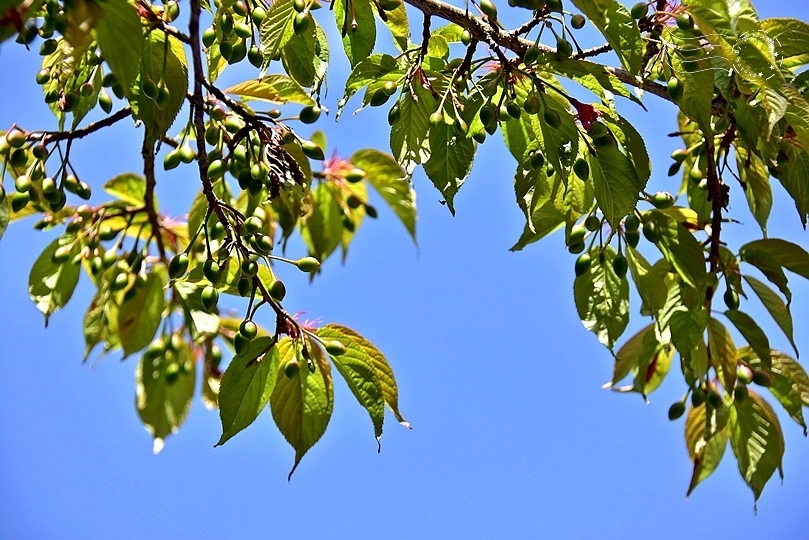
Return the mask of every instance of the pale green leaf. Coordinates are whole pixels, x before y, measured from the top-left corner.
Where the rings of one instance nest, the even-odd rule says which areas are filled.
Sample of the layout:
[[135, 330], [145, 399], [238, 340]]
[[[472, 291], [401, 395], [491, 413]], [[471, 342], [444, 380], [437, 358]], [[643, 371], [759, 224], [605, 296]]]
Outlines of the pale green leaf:
[[310, 211], [300, 219], [300, 225], [301, 235], [308, 249], [310, 255], [322, 262], [340, 245], [343, 229], [341, 209], [334, 199], [330, 186], [325, 183], [320, 183], [311, 192], [312, 198]]
[[634, 166], [630, 159], [614, 146], [599, 148], [596, 155], [589, 154], [588, 159], [590, 166], [590, 175], [595, 188], [595, 194], [598, 204], [608, 221], [613, 227], [617, 227], [618, 223], [636, 207], [640, 183]]
[[757, 279], [749, 275], [743, 275], [745, 280], [759, 298], [764, 306], [787, 337], [792, 345], [797, 355], [798, 353], [797, 347], [794, 341], [792, 316], [788, 307], [780, 297], [764, 283]]
[[288, 76], [280, 74], [272, 74], [261, 78], [248, 80], [225, 89], [225, 93], [237, 95], [245, 99], [257, 99], [281, 104], [289, 102], [298, 103], [304, 105], [314, 105], [314, 101], [300, 85]]
[[4, 198], [0, 203], [0, 238], [1, 240], [8, 226], [9, 220], [9, 204], [7, 198]]
[[222, 445], [233, 436], [253, 423], [268, 402], [278, 375], [279, 354], [277, 347], [273, 346], [273, 339], [269, 336], [259, 336], [252, 340], [245, 350], [233, 358], [222, 376], [218, 396], [218, 402], [223, 432], [216, 446]]
[[749, 208], [762, 230], [766, 234], [768, 221], [773, 202], [772, 190], [769, 178], [769, 173], [763, 161], [757, 155], [750, 153], [742, 145], [736, 145], [736, 153], [737, 169], [744, 189]]
[[695, 288], [701, 287], [706, 281], [705, 255], [702, 245], [684, 225], [664, 212], [656, 210], [645, 213], [644, 218], [654, 222], [660, 234], [660, 240], [656, 245], [666, 259], [687, 284]]
[[374, 149], [360, 149], [349, 158], [352, 164], [366, 173], [366, 180], [371, 184], [399, 218], [406, 228], [415, 242], [416, 238], [416, 194], [405, 172], [393, 158], [389, 155]]
[[412, 174], [416, 166], [427, 161], [430, 156], [429, 116], [437, 110], [437, 104], [431, 92], [415, 80], [412, 86], [414, 93], [407, 96], [401, 102], [400, 108], [401, 112], [398, 121], [391, 127], [390, 144], [393, 156], [405, 170], [408, 174]]
[[809, 62], [809, 24], [798, 19], [788, 18], [771, 18], [761, 21], [761, 27], [774, 42], [779, 65], [787, 69], [791, 69], [805, 65]]
[[766, 370], [771, 376], [771, 385], [767, 388], [781, 404], [787, 412], [804, 430], [804, 436], [808, 432], [803, 413], [803, 406], [809, 406], [809, 377], [801, 365], [795, 360], [784, 353], [773, 349], [768, 352], [766, 363], [761, 361], [761, 356], [748, 346], [738, 349], [739, 357], [750, 364], [750, 368]]
[[611, 350], [629, 322], [629, 291], [627, 279], [618, 277], [613, 269], [612, 262], [617, 254], [611, 246], [607, 245], [603, 250], [603, 259], [600, 255], [598, 245], [591, 249], [592, 262], [589, 271], [577, 277], [574, 283], [574, 299], [579, 316], [586, 329], [595, 333], [601, 343]]
[[449, 210], [454, 215], [454, 197], [470, 173], [475, 153], [475, 142], [471, 139], [467, 138], [453, 126], [444, 123], [431, 128], [429, 133], [430, 157], [424, 164], [424, 170], [434, 185], [442, 194]]
[[299, 354], [289, 338], [285, 338], [276, 345], [279, 349], [279, 372], [270, 399], [270, 405], [274, 421], [284, 437], [295, 450], [295, 458], [293, 467], [289, 474], [290, 479], [303, 456], [320, 438], [326, 430], [333, 408], [333, 389], [329, 364], [325, 362], [314, 363], [315, 369], [312, 373], [305, 360], [301, 361], [300, 371], [292, 378], [287, 377], [283, 372], [286, 363]]
[[93, 34], [104, 58], [124, 91], [128, 96], [131, 87], [137, 77], [143, 54], [144, 42], [143, 25], [134, 5], [126, 0], [103, 0], [97, 3], [101, 8], [103, 13], [93, 30]]
[[708, 347], [711, 364], [720, 372], [721, 380], [726, 392], [730, 392], [735, 388], [736, 382], [736, 377], [737, 359], [736, 348], [731, 335], [725, 326], [720, 323], [716, 318], [711, 317], [708, 321], [707, 327], [708, 331]]
[[703, 404], [698, 407], [690, 407], [686, 418], [685, 429], [685, 437], [690, 459], [694, 466], [692, 476], [687, 493], [687, 497], [692, 493], [696, 486], [712, 474], [716, 469], [721, 461], [727, 446], [728, 436], [727, 424], [728, 414], [726, 409], [711, 409], [709, 417], [706, 413], [707, 407]]
[[139, 206], [143, 205], [147, 188], [146, 187], [146, 181], [143, 176], [132, 173], [122, 173], [106, 182], [103, 187], [104, 191], [112, 196], [132, 205]]
[[282, 49], [294, 34], [294, 29], [293, 24], [296, 13], [294, 6], [294, 0], [277, 0], [268, 8], [266, 18], [262, 21], [259, 30], [261, 44], [266, 58], [273, 58], [279, 55]]
[[620, 59], [624, 67], [631, 73], [637, 73], [640, 69], [644, 51], [643, 41], [636, 21], [630, 14], [628, 9], [615, 0], [573, 0], [573, 4], [577, 6], [604, 36]]
[[124, 300], [120, 305], [118, 313], [118, 331], [125, 358], [131, 354], [140, 350], [151, 342], [160, 324], [163, 320], [163, 311], [165, 303], [164, 290], [167, 279], [166, 267], [157, 264], [144, 280], [136, 279], [124, 296]]
[[374, 9], [371, 0], [335, 0], [332, 5], [337, 26], [342, 38], [343, 45], [350, 63], [352, 67], [370, 55], [374, 48], [376, 37], [376, 22], [374, 18]]
[[778, 418], [769, 404], [753, 390], [749, 390], [747, 399], [735, 401], [730, 413], [729, 427], [731, 447], [738, 461], [740, 473], [753, 492], [755, 501], [757, 501], [765, 485], [775, 471], [779, 470], [783, 479], [782, 462], [784, 447], [783, 436]]
[[[59, 237], [46, 247], [34, 263], [29, 274], [28, 292], [37, 309], [45, 315], [45, 325], [47, 326], [50, 315], [65, 305], [70, 299], [77, 284], [81, 268], [78, 262], [73, 262], [74, 258], [79, 255], [81, 248], [80, 244], [73, 235], [66, 234]], [[70, 257], [63, 263], [57, 263], [52, 260], [56, 250], [64, 246], [70, 246]]]
[[192, 353], [187, 344], [183, 343], [179, 350], [167, 349], [162, 355], [155, 357], [145, 354], [138, 363], [135, 374], [136, 384], [136, 408], [144, 426], [154, 439], [153, 450], [155, 454], [160, 452], [164, 445], [164, 438], [177, 431], [188, 415], [194, 392], [196, 376], [196, 363]]
[[626, 255], [629, 265], [631, 275], [639, 295], [645, 306], [655, 314], [659, 313], [665, 305], [668, 294], [665, 279], [667, 272], [660, 266], [652, 266], [643, 256], [640, 252], [630, 246], [626, 246]]

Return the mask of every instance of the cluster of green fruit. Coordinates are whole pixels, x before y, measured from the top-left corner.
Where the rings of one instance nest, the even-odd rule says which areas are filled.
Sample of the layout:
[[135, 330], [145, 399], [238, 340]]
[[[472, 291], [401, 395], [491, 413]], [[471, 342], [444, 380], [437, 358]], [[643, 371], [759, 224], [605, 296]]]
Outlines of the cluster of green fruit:
[[[264, 53], [259, 40], [255, 38], [258, 28], [267, 16], [267, 10], [262, 1], [256, 1], [254, 6], [251, 10], [245, 0], [238, 1], [226, 7], [222, 2], [217, 2], [217, 9], [213, 25], [202, 32], [202, 43], [210, 49], [218, 40], [218, 50], [221, 57], [230, 64], [238, 63], [246, 57], [254, 67], [261, 68], [265, 63]], [[248, 40], [250, 40], [250, 46], [248, 50]]]
[[[566, 243], [569, 251], [574, 254], [581, 254], [577, 259], [574, 266], [576, 277], [582, 276], [589, 271], [592, 263], [592, 258], [589, 251], [582, 253], [585, 249], [585, 241], [590, 233], [600, 231], [605, 221], [594, 214], [589, 214], [581, 225], [574, 225], [568, 234]], [[642, 223], [641, 214], [633, 212], [624, 219], [620, 232], [625, 244], [633, 248], [638, 246], [642, 230], [643, 235], [649, 242], [656, 243], [660, 241], [660, 234], [655, 223], [649, 219]], [[653, 195], [646, 195], [646, 200], [658, 209], [670, 208], [674, 203], [674, 198], [669, 192], [658, 192]], [[621, 280], [626, 276], [628, 268], [628, 261], [622, 253], [620, 243], [618, 252], [612, 262], [613, 271]], [[587, 179], [582, 175], [590, 170], [579, 165], [580, 175], [575, 164], [573, 170], [582, 180]], [[580, 158], [576, 162], [586, 162]]]
[[33, 42], [38, 36], [46, 40], [41, 46], [40, 52], [43, 56], [49, 54], [55, 50], [56, 42], [52, 39], [55, 33], [64, 34], [68, 27], [68, 21], [62, 7], [57, 0], [48, 0], [42, 5], [40, 17], [33, 17], [28, 20], [23, 27], [16, 38], [16, 42], [27, 46]]
[[159, 376], [161, 370], [168, 386], [176, 383], [180, 376], [191, 373], [194, 368], [194, 361], [190, 358], [183, 359], [180, 353], [184, 343], [182, 333], [176, 332], [168, 336], [162, 336], [158, 337], [149, 344], [144, 353], [143, 358], [143, 362], [151, 362], [154, 367], [162, 369], [153, 371], [155, 376]]
[[[749, 396], [748, 385], [752, 383], [764, 387], [770, 387], [772, 383], [771, 375], [767, 371], [759, 369], [753, 369], [745, 363], [740, 363], [737, 368], [736, 375], [737, 384], [733, 390], [733, 400], [738, 401], [744, 401]], [[704, 404], [711, 409], [720, 409], [726, 405], [726, 400], [714, 385], [707, 382], [703, 382], [689, 391], [691, 404], [694, 408]], [[668, 414], [669, 419], [673, 421], [679, 418], [685, 413], [688, 393], [683, 399], [672, 404], [669, 409]]]
[[[6, 132], [0, 139], [0, 159], [2, 159], [4, 172], [10, 168], [15, 174], [15, 191], [10, 198], [10, 205], [13, 212], [20, 212], [30, 203], [37, 205], [37, 209], [57, 212], [65, 206], [67, 198], [65, 192], [70, 192], [85, 200], [91, 197], [91, 189], [88, 184], [77, 179], [75, 175], [67, 173], [64, 163], [60, 169], [61, 179], [60, 183], [47, 175], [45, 164], [50, 155], [48, 148], [40, 143], [29, 143], [27, 133], [15, 127]], [[7, 196], [0, 182], [0, 202]]]

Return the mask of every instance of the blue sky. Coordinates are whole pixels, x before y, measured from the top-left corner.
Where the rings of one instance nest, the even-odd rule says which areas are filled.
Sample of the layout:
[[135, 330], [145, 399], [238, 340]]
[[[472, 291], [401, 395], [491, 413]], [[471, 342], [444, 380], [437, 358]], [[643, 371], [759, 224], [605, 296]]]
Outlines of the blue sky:
[[[572, 297], [573, 262], [559, 233], [516, 254], [508, 251], [523, 229], [512, 191], [513, 161], [499, 141], [479, 150], [472, 176], [456, 198], [457, 215], [452, 217], [427, 179], [418, 172], [418, 249], [381, 200], [379, 220], [362, 225], [344, 266], [335, 257], [311, 286], [297, 271], [287, 271], [288, 309], [355, 328], [384, 350], [397, 373], [402, 412], [414, 426], [409, 432], [387, 416], [381, 454], [377, 455], [372, 426], [343, 383], [337, 384], [334, 414], [324, 438], [306, 455], [290, 483], [286, 480], [294, 455], [265, 410], [253, 426], [218, 449], [219, 419], [196, 398], [187, 422], [157, 457], [134, 409], [134, 358], [121, 362], [116, 354], [82, 365], [81, 317], [92, 293], [85, 278], [68, 306], [53, 316], [48, 329], [26, 294], [28, 268], [55, 234], [32, 231], [30, 221], [13, 224], [0, 241], [0, 326], [3, 338], [0, 424], [0, 538], [312, 538], [511, 538], [682, 538], [687, 536], [800, 538], [809, 530], [809, 442], [796, 424], [781, 414], [786, 439], [785, 482], [770, 481], [754, 515], [752, 495], [741, 479], [729, 451], [718, 471], [685, 500], [691, 467], [683, 440], [683, 422], [668, 422], [667, 409], [686, 389], [674, 375], [646, 403], [637, 395], [619, 395], [599, 388], [612, 376], [611, 356], [579, 323]], [[0, 47], [1, 128], [17, 121], [27, 128], [53, 127], [34, 80], [38, 57], [9, 42]], [[77, 165], [94, 187], [122, 170], [137, 170], [138, 136], [123, 124], [75, 145]], [[625, 101], [619, 105], [646, 137], [655, 167], [652, 189], [667, 187], [668, 155], [678, 144], [664, 135], [675, 129], [674, 108], [647, 98], [648, 113]], [[338, 124], [327, 118], [317, 124], [343, 156], [361, 147], [387, 145], [383, 110], [349, 114], [355, 99]], [[190, 167], [160, 176], [160, 199], [167, 214], [182, 214], [197, 188]], [[770, 232], [808, 245], [793, 208], [778, 185]], [[732, 185], [733, 208], [743, 221], [728, 236], [732, 249], [759, 234], [736, 185]], [[795, 277], [793, 310], [798, 346], [806, 349], [809, 288]], [[759, 1], [759, 15], [803, 17], [800, 2]], [[333, 40], [334, 71], [326, 104], [335, 106], [347, 63]], [[776, 347], [789, 346], [758, 307], [749, 310], [764, 323]], [[644, 325], [633, 297], [631, 331]], [[301, 244], [292, 242], [289, 256], [303, 255]], [[251, 75], [233, 71], [233, 82]]]

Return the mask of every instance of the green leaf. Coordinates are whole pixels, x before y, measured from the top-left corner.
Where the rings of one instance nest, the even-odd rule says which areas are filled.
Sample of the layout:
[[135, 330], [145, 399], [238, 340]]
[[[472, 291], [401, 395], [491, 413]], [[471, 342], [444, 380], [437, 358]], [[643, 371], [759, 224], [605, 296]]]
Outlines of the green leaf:
[[595, 188], [595, 195], [599, 205], [608, 221], [614, 228], [618, 226], [619, 222], [636, 207], [640, 183], [634, 166], [630, 159], [614, 146], [600, 148], [596, 155], [588, 154], [591, 178]]
[[615, 0], [571, 0], [605, 37], [610, 45], [616, 53], [626, 69], [633, 74], [637, 73], [640, 69], [644, 51], [643, 40], [636, 22], [627, 9]]
[[722, 384], [727, 392], [731, 392], [735, 388], [736, 382], [737, 356], [736, 348], [731, 335], [725, 326], [720, 323], [716, 318], [710, 317], [707, 324], [708, 334], [708, 349], [711, 363], [720, 373]]
[[783, 479], [782, 462], [784, 443], [782, 431], [776, 415], [772, 408], [762, 397], [750, 389], [747, 399], [735, 401], [730, 412], [729, 429], [731, 446], [738, 461], [740, 473], [753, 492], [755, 501], [757, 501], [766, 483], [777, 469]]
[[336, 340], [345, 345], [346, 353], [339, 355], [330, 355], [331, 361], [344, 379], [357, 400], [367, 411], [371, 418], [374, 428], [375, 436], [378, 442], [382, 436], [385, 401], [382, 386], [373, 362], [364, 349], [349, 336], [328, 326], [318, 329], [317, 334], [323, 341]]
[[760, 358], [769, 359], [770, 353], [770, 345], [768, 337], [765, 333], [755, 321], [755, 320], [746, 313], [738, 310], [728, 310], [723, 313], [733, 324]]
[[[539, 116], [521, 115], [520, 123], [530, 123], [531, 128], [525, 130], [528, 146], [536, 139], [541, 139], [541, 146], [549, 163], [553, 165], [557, 172], [566, 176], [571, 164], [565, 156], [569, 149], [569, 155], [574, 156], [578, 155], [579, 133], [573, 117], [569, 110], [569, 103], [546, 95], [540, 114], [544, 115], [547, 110], [553, 111], [559, 116], [561, 123], [558, 128], [553, 128], [546, 122], [539, 120]], [[519, 156], [515, 156], [519, 160], [524, 154], [524, 150]], [[529, 84], [526, 80], [522, 84]], [[510, 123], [517, 123], [515, 120]]]
[[338, 103], [338, 115], [350, 98], [360, 89], [376, 81], [387, 79], [387, 75], [391, 73], [397, 73], [396, 78], [402, 75], [399, 65], [393, 57], [387, 54], [373, 54], [363, 60], [354, 66], [346, 81], [344, 95]]
[[385, 402], [391, 410], [398, 421], [407, 428], [411, 427], [401, 414], [398, 403], [398, 388], [393, 371], [387, 359], [381, 351], [367, 339], [352, 329], [342, 325], [331, 323], [322, 328], [328, 328], [349, 337], [352, 340], [368, 355], [376, 371], [376, 374], [380, 382]]
[[791, 69], [805, 65], [809, 62], [809, 24], [801, 20], [789, 18], [772, 18], [761, 21], [761, 29], [767, 33], [774, 43], [779, 65], [784, 68]]
[[143, 26], [134, 5], [125, 0], [102, 0], [97, 3], [101, 8], [103, 13], [93, 30], [93, 35], [97, 42], [104, 58], [124, 91], [128, 96], [131, 87], [136, 80], [144, 51], [144, 35], [142, 30]]
[[699, 288], [705, 284], [707, 273], [705, 267], [705, 255], [702, 245], [684, 225], [664, 212], [654, 210], [645, 213], [645, 219], [654, 222], [660, 234], [660, 240], [656, 245], [666, 259], [685, 282], [695, 288]]
[[805, 436], [808, 432], [803, 413], [803, 406], [809, 406], [809, 376], [799, 363], [781, 351], [774, 350], [768, 351], [767, 357], [768, 362], [762, 362], [761, 356], [749, 347], [739, 348], [739, 357], [748, 362], [753, 369], [762, 369], [770, 373], [772, 382], [768, 389], [781, 404], [787, 412], [797, 423], [803, 427]]
[[757, 279], [748, 275], [743, 275], [744, 279], [753, 290], [759, 298], [764, 306], [790, 341], [797, 356], [798, 352], [793, 335], [793, 323], [791, 314], [788, 307], [775, 292], [764, 283]]
[[645, 358], [650, 358], [661, 345], [656, 336], [655, 327], [654, 323], [643, 328], [626, 342], [615, 354], [615, 362], [612, 381], [604, 385], [604, 388], [611, 388], [627, 376], [631, 372], [636, 371], [639, 364]]
[[637, 184], [638, 191], [644, 189], [651, 174], [651, 165], [645, 143], [643, 138], [633, 125], [622, 116], [618, 115], [614, 118], [610, 112], [603, 109], [597, 106], [597, 109], [602, 111], [601, 121], [609, 126], [612, 132], [615, 136], [626, 154], [631, 160], [636, 172]]
[[766, 234], [768, 220], [772, 207], [773, 200], [772, 195], [772, 190], [769, 179], [769, 173], [763, 161], [756, 155], [750, 152], [741, 145], [736, 145], [736, 152], [737, 168], [741, 182], [745, 189], [745, 193], [750, 210], [764, 233]]
[[326, 430], [333, 408], [333, 388], [329, 364], [325, 362], [318, 362], [315, 366], [315, 372], [310, 372], [304, 360], [297, 375], [292, 378], [285, 376], [282, 371], [287, 362], [296, 357], [298, 353], [289, 338], [284, 338], [276, 345], [279, 349], [279, 372], [269, 401], [274, 421], [281, 432], [296, 452], [294, 464], [289, 474], [290, 478], [304, 455], [320, 438]]
[[156, 265], [143, 282], [137, 278], [131, 287], [135, 289], [126, 292], [118, 312], [118, 331], [125, 358], [131, 354], [140, 350], [151, 342], [160, 324], [163, 320], [163, 311], [165, 303], [164, 290], [167, 280], [167, 274], [164, 266]]
[[289, 102], [298, 103], [304, 105], [312, 105], [316, 103], [300, 85], [288, 76], [279, 74], [272, 74], [261, 78], [248, 80], [225, 89], [225, 93], [237, 95], [245, 99], [257, 99], [281, 104]]
[[405, 50], [408, 46], [410, 34], [409, 24], [407, 14], [406, 7], [403, 2], [394, 10], [385, 12], [387, 18], [384, 22], [391, 33], [397, 48], [401, 51]]
[[706, 374], [708, 367], [708, 353], [705, 343], [704, 334], [708, 324], [708, 314], [705, 309], [691, 310], [682, 307], [672, 312], [669, 319], [669, 324], [672, 341], [683, 358], [683, 364], [689, 371], [693, 379], [698, 379]]
[[626, 255], [629, 265], [631, 275], [639, 295], [644, 304], [652, 313], [657, 314], [662, 310], [665, 305], [668, 294], [668, 290], [665, 283], [665, 279], [667, 272], [660, 266], [651, 266], [639, 251], [630, 246], [626, 246]]
[[371, 54], [374, 48], [376, 37], [376, 23], [371, 0], [336, 0], [332, 5], [337, 26], [340, 31], [344, 48], [347, 56], [352, 67], [356, 65]]
[[712, 474], [716, 469], [721, 461], [727, 446], [728, 436], [727, 424], [728, 418], [727, 409], [711, 409], [709, 417], [706, 413], [707, 407], [703, 404], [698, 407], [690, 407], [687, 416], [685, 426], [685, 437], [690, 459], [694, 465], [692, 476], [687, 493], [687, 497], [692, 493], [696, 486]]
[[278, 348], [273, 346], [273, 339], [269, 336], [259, 336], [252, 340], [246, 349], [233, 358], [221, 378], [218, 401], [223, 433], [215, 446], [222, 445], [233, 436], [253, 423], [270, 399], [278, 374], [279, 357]]
[[309, 251], [310, 255], [322, 262], [340, 245], [343, 229], [341, 208], [334, 199], [332, 192], [328, 184], [320, 183], [311, 192], [312, 199], [310, 211], [300, 219], [300, 225], [301, 235]]
[[629, 289], [627, 280], [617, 277], [611, 263], [617, 255], [612, 246], [608, 245], [600, 252], [598, 245], [589, 250], [593, 261], [588, 272], [577, 277], [574, 283], [574, 297], [577, 310], [584, 327], [595, 333], [601, 343], [612, 350], [616, 341], [625, 330], [629, 320]]
[[[152, 144], [162, 138], [171, 126], [185, 100], [188, 89], [188, 70], [183, 43], [175, 37], [158, 32], [151, 32], [144, 44], [143, 55], [139, 61], [140, 69], [137, 80], [130, 86], [131, 103], [134, 115], [142, 120], [146, 129], [146, 140]], [[145, 95], [140, 87], [146, 79], [165, 85], [168, 95], [164, 102], [158, 103]]]
[[427, 175], [435, 186], [442, 194], [448, 208], [454, 216], [455, 212], [453, 202], [455, 195], [468, 176], [471, 169], [475, 153], [475, 144], [473, 140], [466, 137], [454, 127], [442, 122], [439, 126], [432, 127], [429, 133], [430, 157], [424, 164], [424, 169]]
[[8, 199], [4, 198], [0, 203], [0, 238], [1, 240], [7, 228], [9, 221], [9, 212]]
[[298, 83], [303, 86], [318, 87], [324, 79], [329, 62], [329, 53], [328, 42], [322, 28], [315, 22], [307, 31], [301, 34], [294, 34], [283, 48], [281, 58], [285, 71]]
[[803, 226], [806, 227], [809, 214], [809, 186], [805, 180], [809, 174], [809, 153], [786, 145], [784, 151], [788, 158], [781, 166], [781, 170], [778, 178], [793, 200]]
[[294, 0], [276, 0], [268, 9], [266, 18], [261, 23], [259, 30], [261, 44], [266, 58], [274, 58], [280, 54], [282, 49], [294, 34], [294, 30], [293, 25], [296, 12], [294, 8]]
[[416, 195], [406, 173], [390, 155], [373, 149], [362, 149], [352, 154], [350, 161], [356, 167], [366, 172], [366, 180], [371, 184], [399, 218], [410, 234], [414, 242], [416, 242]]
[[809, 279], [809, 254], [803, 248], [796, 244], [780, 239], [774, 239], [773, 238], [756, 240], [748, 243], [741, 247], [739, 253], [742, 260], [749, 262], [748, 259], [756, 260], [762, 258], [768, 258], [773, 260], [783, 267], [805, 278]]
[[567, 58], [560, 60], [557, 55], [550, 53], [541, 55], [537, 63], [544, 66], [550, 71], [559, 74], [580, 84], [595, 94], [603, 101], [612, 105], [615, 94], [634, 101], [639, 102], [635, 95], [631, 93], [625, 84], [618, 79], [610, 68], [596, 63], [578, 59]]
[[136, 406], [139, 415], [146, 429], [154, 439], [153, 450], [155, 454], [161, 451], [164, 445], [164, 438], [177, 431], [188, 415], [194, 392], [196, 376], [196, 363], [188, 345], [184, 342], [178, 350], [167, 349], [161, 356], [153, 357], [144, 354], [136, 369]]
[[406, 95], [401, 102], [400, 108], [401, 112], [398, 121], [392, 126], [390, 138], [390, 145], [394, 157], [408, 174], [412, 174], [416, 166], [427, 161], [430, 157], [430, 130], [429, 117], [437, 108], [437, 104], [431, 92], [416, 81], [412, 86], [413, 94]]
[[[48, 245], [33, 264], [29, 276], [28, 293], [35, 305], [45, 316], [45, 325], [47, 326], [50, 315], [65, 305], [70, 299], [77, 284], [80, 272], [80, 265], [74, 261], [81, 251], [80, 243], [76, 241], [73, 235], [66, 234], [61, 236]], [[68, 260], [63, 263], [57, 263], [52, 260], [56, 250], [64, 246], [70, 246], [70, 254]]]
[[139, 206], [143, 206], [146, 192], [146, 181], [144, 177], [133, 173], [122, 173], [108, 181], [104, 184], [103, 189], [112, 196], [132, 205]]

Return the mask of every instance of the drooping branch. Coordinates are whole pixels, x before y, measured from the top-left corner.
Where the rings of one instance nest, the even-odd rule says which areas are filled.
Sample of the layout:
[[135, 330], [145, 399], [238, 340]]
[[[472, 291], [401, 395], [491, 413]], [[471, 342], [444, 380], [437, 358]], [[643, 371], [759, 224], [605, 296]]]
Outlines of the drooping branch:
[[38, 132], [31, 132], [28, 136], [29, 140], [34, 139], [41, 139], [42, 144], [47, 144], [64, 140], [69, 140], [80, 139], [103, 128], [110, 126], [123, 119], [131, 116], [132, 112], [131, 107], [125, 107], [115, 113], [101, 120], [89, 124], [83, 128], [70, 131]]

